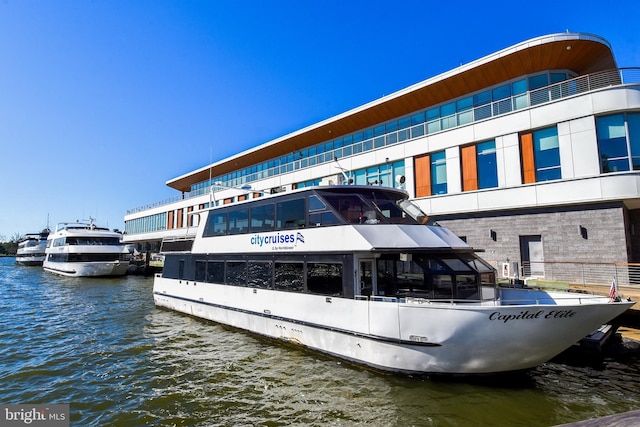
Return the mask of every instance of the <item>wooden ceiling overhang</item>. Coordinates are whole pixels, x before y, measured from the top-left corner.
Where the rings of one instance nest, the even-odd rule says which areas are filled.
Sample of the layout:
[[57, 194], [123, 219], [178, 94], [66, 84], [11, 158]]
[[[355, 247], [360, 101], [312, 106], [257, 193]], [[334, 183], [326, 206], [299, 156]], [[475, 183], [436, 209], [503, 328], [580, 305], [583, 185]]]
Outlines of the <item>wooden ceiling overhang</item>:
[[168, 181], [167, 185], [180, 191], [189, 192], [191, 185], [206, 180], [211, 176], [218, 176], [275, 158], [412, 113], [526, 75], [546, 70], [567, 69], [580, 75], [618, 68], [613, 53], [607, 41], [597, 36], [581, 33], [565, 33], [545, 36], [527, 41], [495, 53], [351, 110], [254, 148]]

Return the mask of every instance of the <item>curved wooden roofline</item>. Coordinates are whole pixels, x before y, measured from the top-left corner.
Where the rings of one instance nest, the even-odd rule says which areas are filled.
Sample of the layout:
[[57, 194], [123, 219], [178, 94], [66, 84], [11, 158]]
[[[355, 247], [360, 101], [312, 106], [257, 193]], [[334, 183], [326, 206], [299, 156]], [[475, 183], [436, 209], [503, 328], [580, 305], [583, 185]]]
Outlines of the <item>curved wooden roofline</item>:
[[189, 192], [191, 185], [221, 175], [275, 158], [415, 112], [522, 76], [546, 70], [559, 69], [568, 69], [580, 75], [618, 68], [610, 45], [606, 40], [596, 35], [581, 33], [558, 33], [534, 38], [494, 53], [348, 111], [217, 162], [168, 181], [167, 185], [180, 191]]

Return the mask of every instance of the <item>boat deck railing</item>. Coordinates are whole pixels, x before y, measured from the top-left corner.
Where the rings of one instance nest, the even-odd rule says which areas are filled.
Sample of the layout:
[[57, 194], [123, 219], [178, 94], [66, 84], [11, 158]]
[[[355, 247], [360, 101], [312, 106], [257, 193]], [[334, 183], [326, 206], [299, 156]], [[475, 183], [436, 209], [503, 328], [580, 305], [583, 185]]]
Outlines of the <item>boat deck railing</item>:
[[[499, 277], [503, 281], [511, 281], [515, 279], [529, 285], [547, 285], [559, 288], [573, 288], [578, 287], [590, 290], [597, 291], [604, 287], [608, 289], [614, 280], [617, 286], [640, 290], [640, 263], [624, 263], [620, 262], [610, 263], [582, 262], [524, 262], [517, 267], [517, 271], [513, 271], [513, 263], [510, 264], [510, 272], [508, 277]], [[499, 273], [503, 270], [505, 262], [489, 261]]]
[[480, 300], [476, 299], [459, 299], [443, 298], [439, 299], [404, 297], [372, 296], [356, 295], [355, 299], [364, 301], [368, 300], [378, 302], [405, 303], [411, 304], [435, 306], [440, 305], [461, 305], [478, 306], [476, 305], [488, 306], [530, 305], [543, 306], [552, 305], [561, 307], [564, 305], [583, 305], [597, 303], [602, 303], [604, 297], [602, 295], [590, 294], [578, 294], [572, 293], [565, 297], [552, 296], [543, 297], [509, 298], [505, 299], [501, 298]]

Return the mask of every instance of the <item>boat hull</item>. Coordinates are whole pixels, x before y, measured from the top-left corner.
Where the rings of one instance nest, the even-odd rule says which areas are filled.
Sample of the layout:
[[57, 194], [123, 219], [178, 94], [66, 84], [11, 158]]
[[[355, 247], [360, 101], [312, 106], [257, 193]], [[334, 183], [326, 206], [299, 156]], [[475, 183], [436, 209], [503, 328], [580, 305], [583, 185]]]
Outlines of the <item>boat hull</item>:
[[18, 255], [16, 258], [16, 263], [20, 265], [27, 266], [42, 266], [43, 262], [45, 258], [44, 254], [40, 255]]
[[43, 265], [44, 270], [51, 273], [69, 277], [92, 277], [115, 276], [121, 276], [127, 273], [129, 265], [129, 261], [101, 262], [89, 262], [85, 263], [79, 262], [68, 263], [62, 262], [45, 262]]
[[516, 304], [515, 299], [502, 306], [500, 302], [459, 304], [435, 303], [424, 300], [397, 300], [393, 298], [349, 299], [167, 279], [157, 275], [154, 282], [154, 301], [157, 306], [242, 329], [269, 337], [291, 342], [361, 364], [387, 371], [415, 374], [488, 374], [529, 369], [547, 361], [575, 343], [599, 326], [624, 312], [633, 303], [609, 303], [607, 298], [575, 297], [553, 303]]

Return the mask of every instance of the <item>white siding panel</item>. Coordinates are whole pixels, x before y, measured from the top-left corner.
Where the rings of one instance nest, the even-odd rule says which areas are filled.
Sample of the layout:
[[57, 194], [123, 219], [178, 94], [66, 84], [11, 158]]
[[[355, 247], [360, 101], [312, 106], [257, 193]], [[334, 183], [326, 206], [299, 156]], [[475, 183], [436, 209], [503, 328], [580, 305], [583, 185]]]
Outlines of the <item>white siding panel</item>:
[[598, 180], [574, 180], [563, 182], [555, 182], [537, 186], [537, 197], [538, 205], [542, 206], [546, 205], [565, 204], [568, 197], [574, 202], [592, 201], [601, 199], [601, 192]]
[[592, 108], [590, 96], [579, 96], [574, 98], [566, 99], [562, 101], [548, 104], [535, 108], [531, 109], [531, 128], [536, 129], [546, 127], [557, 123], [592, 114]]
[[604, 175], [599, 181], [601, 185], [601, 192], [604, 199], [634, 198], [640, 197], [640, 177], [631, 172], [629, 173]]
[[598, 150], [595, 132], [595, 129], [592, 129], [579, 132], [572, 133], [571, 137], [573, 161], [574, 173], [574, 177], [581, 177], [594, 176], [599, 174], [600, 167], [598, 155]]
[[562, 179], [572, 178], [575, 176], [574, 165], [572, 150], [572, 138], [570, 132], [570, 127], [569, 122], [558, 123], [557, 127], [559, 143], [559, 151], [561, 170], [561, 175]]
[[459, 193], [462, 191], [461, 174], [460, 149], [459, 145], [446, 150], [446, 162], [447, 184], [447, 193], [452, 194]]
[[497, 161], [498, 165], [499, 179], [500, 181], [500, 166], [501, 162], [504, 169], [504, 181], [499, 183], [500, 187], [508, 187], [520, 185], [522, 184], [521, 164], [519, 142], [519, 138], [518, 134], [511, 134], [509, 135], [505, 135], [502, 139], [503, 149], [498, 152]]
[[592, 95], [593, 103], [593, 110], [595, 114], [603, 114], [618, 111], [627, 108], [627, 91], [619, 89], [603, 89], [603, 90]]
[[479, 209], [477, 197], [477, 193], [473, 192], [468, 193], [462, 193], [449, 196], [435, 197], [431, 198], [431, 214], [440, 214], [460, 212], [475, 212]]

